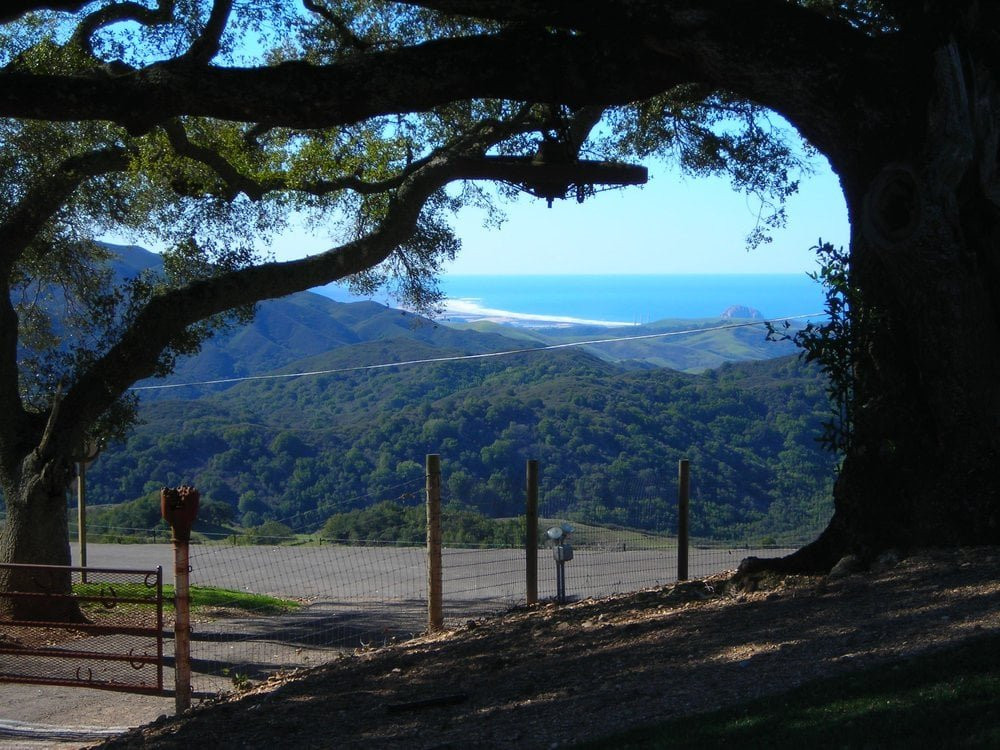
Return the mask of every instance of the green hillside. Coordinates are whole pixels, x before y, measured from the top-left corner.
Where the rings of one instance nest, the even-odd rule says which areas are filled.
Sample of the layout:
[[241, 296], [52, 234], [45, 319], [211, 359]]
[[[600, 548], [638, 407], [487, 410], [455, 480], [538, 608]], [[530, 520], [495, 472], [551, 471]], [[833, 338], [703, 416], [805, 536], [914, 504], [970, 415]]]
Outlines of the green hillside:
[[[126, 444], [109, 446], [88, 472], [88, 502], [105, 524], [146, 527], [157, 520], [155, 494], [162, 485], [192, 484], [203, 490], [205, 523], [241, 522], [249, 527], [278, 520], [295, 531], [318, 531], [334, 514], [420, 502], [425, 454], [443, 455], [445, 500], [455, 509], [472, 509], [495, 519], [522, 513], [525, 460], [540, 459], [542, 515], [652, 530], [675, 529], [676, 463], [683, 456], [693, 461], [692, 531], [698, 536], [786, 539], [811, 535], [827, 521], [834, 464], [814, 441], [827, 412], [822, 378], [793, 357], [767, 360], [791, 345], [767, 343], [759, 326], [672, 335], [695, 328], [714, 328], [733, 321], [667, 321], [619, 329], [576, 326], [536, 329], [484, 325], [451, 327], [372, 302], [340, 303], [315, 294], [303, 293], [261, 304], [253, 323], [208, 341], [199, 356], [183, 360], [167, 382], [179, 383], [254, 375], [326, 372], [307, 376], [142, 392], [141, 423]], [[123, 278], [159, 266], [159, 257], [136, 247], [116, 247], [115, 271]], [[468, 360], [465, 356], [620, 337], [631, 340]], [[446, 358], [457, 361], [383, 367], [387, 363]], [[368, 524], [370, 517], [354, 514], [333, 523]]]
[[573, 342], [600, 342], [582, 344], [581, 349], [608, 361], [632, 368], [665, 367], [679, 371], [696, 373], [719, 366], [727, 362], [776, 358], [796, 353], [796, 346], [790, 341], [768, 341], [763, 324], [746, 325], [752, 321], [715, 318], [700, 320], [662, 320], [642, 325], [615, 328], [579, 325], [533, 329], [515, 328], [494, 323], [459, 324], [459, 328], [484, 332], [502, 332], [507, 336], [538, 345], [563, 344]]
[[[258, 304], [254, 320], [244, 327], [222, 333], [204, 343], [198, 356], [181, 358], [168, 381], [176, 383], [235, 378], [302, 366], [302, 360], [340, 349], [377, 341], [414, 340], [457, 353], [476, 353], [618, 338], [627, 340], [580, 346], [597, 357], [630, 369], [665, 367], [686, 372], [700, 372], [730, 361], [758, 360], [785, 356], [796, 351], [791, 342], [767, 342], [763, 326], [710, 330], [744, 321], [722, 320], [664, 320], [645, 325], [616, 328], [597, 326], [572, 326], [531, 329], [485, 323], [454, 324], [400, 311], [375, 302], [337, 302], [319, 294], [303, 292]], [[117, 276], [126, 278], [162, 267], [159, 256], [134, 246], [108, 246], [119, 256], [112, 264]], [[144, 392], [145, 399], [199, 397], [200, 390], [177, 389], [166, 392]], [[705, 333], [675, 334], [704, 327]], [[140, 385], [156, 385], [161, 381], [149, 380]]]
[[[250, 525], [277, 518], [296, 530], [318, 529], [328, 517], [388, 500], [419, 501], [425, 453], [442, 454], [446, 502], [459, 502], [496, 518], [522, 513], [525, 459], [538, 458], [542, 467], [541, 498], [543, 513], [582, 520], [661, 530], [675, 527], [676, 462], [686, 456], [694, 465], [692, 532], [699, 536], [806, 534], [825, 523], [834, 464], [814, 441], [827, 410], [821, 377], [794, 358], [728, 365], [698, 376], [661, 369], [627, 371], [578, 350], [567, 349], [476, 360], [343, 372], [292, 379], [247, 382], [197, 400], [162, 400], [145, 405], [142, 424], [127, 444], [108, 449], [88, 472], [91, 503], [119, 503], [140, 498], [163, 485], [194, 484], [211, 500], [228, 505], [234, 517]], [[453, 351], [415, 339], [394, 339], [341, 348], [295, 363], [288, 371], [332, 370], [365, 364], [442, 356]]]
[[[259, 303], [253, 322], [245, 326], [221, 333], [205, 342], [198, 356], [180, 358], [169, 380], [173, 382], [192, 382], [240, 377], [275, 371], [307, 358], [341, 348], [382, 340], [411, 339], [465, 352], [480, 352], [513, 348], [519, 344], [495, 332], [486, 334], [449, 328], [422, 317], [403, 312], [375, 302], [340, 303], [318, 294], [303, 292]], [[121, 278], [129, 278], [143, 272], [155, 272], [163, 266], [160, 257], [139, 247], [108, 245], [118, 256], [112, 263], [113, 271]], [[199, 396], [201, 392], [191, 389], [173, 389], [165, 393], [174, 398]], [[148, 390], [143, 396], [148, 400], [156, 400], [166, 394]], [[162, 381], [153, 379], [139, 385], [159, 385]]]

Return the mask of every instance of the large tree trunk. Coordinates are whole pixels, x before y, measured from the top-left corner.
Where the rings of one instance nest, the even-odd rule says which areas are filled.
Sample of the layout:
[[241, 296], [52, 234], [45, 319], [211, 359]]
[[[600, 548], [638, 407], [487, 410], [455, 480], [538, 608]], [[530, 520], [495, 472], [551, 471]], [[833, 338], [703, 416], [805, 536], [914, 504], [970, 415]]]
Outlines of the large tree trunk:
[[906, 172], [915, 196], [913, 226], [905, 228], [908, 236], [898, 244], [883, 243], [868, 226], [868, 236], [855, 236], [852, 252], [854, 270], [871, 310], [871, 330], [860, 333], [867, 346], [856, 365], [854, 437], [836, 488], [836, 509], [854, 551], [870, 554], [889, 546], [977, 544], [1000, 542], [997, 481], [1000, 468], [1000, 317], [996, 294], [1000, 287], [996, 259], [997, 210], [977, 185], [963, 185], [969, 191], [949, 190], [934, 179]]
[[[68, 566], [71, 562], [68, 529], [66, 491], [70, 462], [57, 460], [47, 462], [43, 470], [22, 477], [19, 483], [5, 483], [7, 502], [7, 518], [0, 535], [0, 563], [30, 563], [34, 565]], [[74, 601], [52, 595], [70, 593], [71, 577], [67, 571], [0, 568], [0, 617], [7, 619], [46, 621], [81, 621], [83, 617]]]
[[922, 149], [908, 163], [883, 165], [862, 195], [847, 195], [852, 219], [852, 271], [869, 309], [871, 324], [859, 334], [866, 345], [856, 363], [854, 439], [835, 490], [837, 525], [844, 527], [850, 549], [868, 556], [887, 547], [1000, 543], [1000, 244], [998, 157], [1000, 99], [989, 71], [950, 46], [939, 51], [926, 121], [911, 124], [926, 131]]
[[[819, 540], [770, 568], [807, 571], [826, 571], [844, 554], [853, 553], [870, 560], [884, 549], [1000, 543], [1000, 208], [1000, 163], [1000, 98], [989, 71], [951, 45], [939, 51], [926, 120], [911, 122], [900, 140], [919, 144], [906, 158], [888, 163], [878, 148], [870, 148], [862, 159], [868, 169], [842, 175], [852, 225], [851, 275], [863, 298], [864, 311], [853, 310], [856, 339], [852, 436], [835, 489], [835, 516]], [[743, 567], [747, 573], [760, 566], [760, 561]]]

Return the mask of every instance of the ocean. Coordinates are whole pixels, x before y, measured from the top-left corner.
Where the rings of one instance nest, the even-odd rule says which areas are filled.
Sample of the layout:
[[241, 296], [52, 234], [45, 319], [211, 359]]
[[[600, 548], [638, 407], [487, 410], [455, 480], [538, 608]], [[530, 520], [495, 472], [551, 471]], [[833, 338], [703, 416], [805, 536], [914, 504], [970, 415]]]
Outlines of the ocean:
[[[823, 292], [821, 285], [803, 274], [631, 275], [494, 275], [446, 276], [441, 279], [441, 288], [447, 299], [442, 317], [447, 320], [492, 320], [508, 324], [533, 326], [574, 324], [633, 325], [665, 319], [717, 318], [731, 306], [745, 306], [770, 319], [822, 312]], [[341, 288], [332, 285], [316, 291], [339, 301], [355, 300]]]

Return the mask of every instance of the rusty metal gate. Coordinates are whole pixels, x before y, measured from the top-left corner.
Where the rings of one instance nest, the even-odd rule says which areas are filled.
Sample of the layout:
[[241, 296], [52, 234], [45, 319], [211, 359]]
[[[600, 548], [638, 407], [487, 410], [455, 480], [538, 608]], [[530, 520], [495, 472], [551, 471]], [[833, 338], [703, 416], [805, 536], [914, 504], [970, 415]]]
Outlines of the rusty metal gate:
[[[43, 598], [55, 608], [62, 609], [69, 599], [75, 602], [84, 616], [83, 622], [23, 621], [0, 618], [0, 682], [11, 682], [86, 687], [132, 692], [163, 694], [163, 588], [161, 568], [142, 570], [11, 564], [0, 563], [0, 568], [32, 579], [34, 592], [0, 592], [0, 598]], [[59, 593], [56, 583], [68, 575], [72, 578], [72, 593]]]

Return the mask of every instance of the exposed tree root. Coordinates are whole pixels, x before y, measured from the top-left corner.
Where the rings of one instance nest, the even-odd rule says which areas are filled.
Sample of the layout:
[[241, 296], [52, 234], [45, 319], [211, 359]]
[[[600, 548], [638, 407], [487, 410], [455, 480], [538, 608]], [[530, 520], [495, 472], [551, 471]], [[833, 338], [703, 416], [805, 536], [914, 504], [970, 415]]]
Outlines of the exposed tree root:
[[741, 562], [733, 580], [737, 584], [768, 574], [821, 575], [826, 573], [849, 551], [835, 515], [828, 526], [816, 540], [793, 553], [784, 557], [764, 559], [756, 557], [748, 557]]

